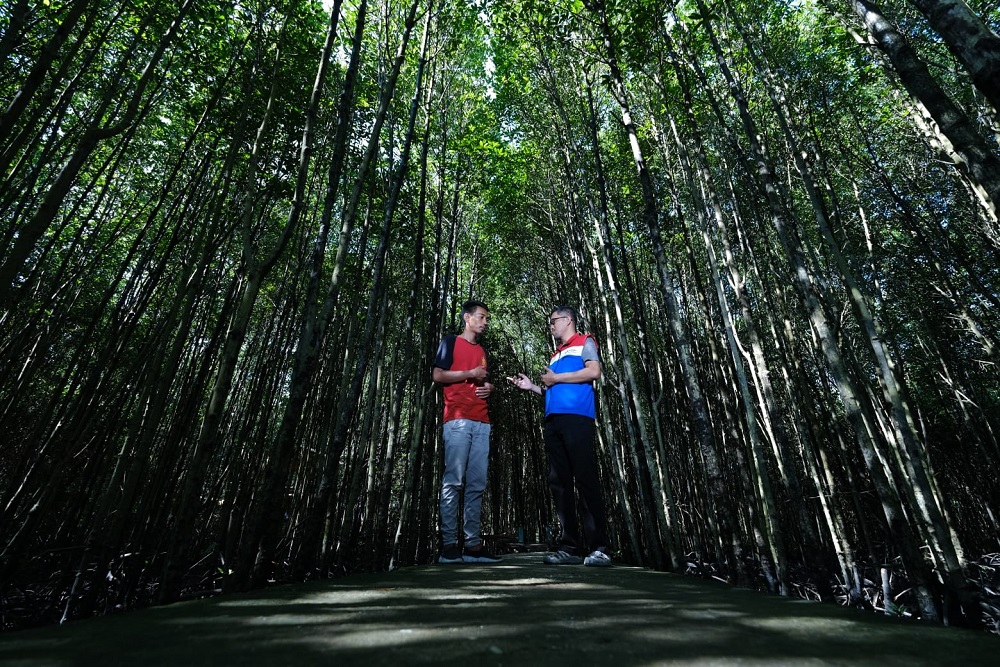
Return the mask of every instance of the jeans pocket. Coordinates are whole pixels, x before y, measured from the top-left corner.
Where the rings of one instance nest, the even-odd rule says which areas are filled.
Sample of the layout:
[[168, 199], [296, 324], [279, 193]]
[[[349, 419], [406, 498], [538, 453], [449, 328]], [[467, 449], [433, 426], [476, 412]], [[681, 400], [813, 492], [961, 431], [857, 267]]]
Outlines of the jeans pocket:
[[462, 432], [466, 428], [467, 420], [463, 419], [455, 419], [444, 423], [442, 428], [444, 433], [451, 434]]

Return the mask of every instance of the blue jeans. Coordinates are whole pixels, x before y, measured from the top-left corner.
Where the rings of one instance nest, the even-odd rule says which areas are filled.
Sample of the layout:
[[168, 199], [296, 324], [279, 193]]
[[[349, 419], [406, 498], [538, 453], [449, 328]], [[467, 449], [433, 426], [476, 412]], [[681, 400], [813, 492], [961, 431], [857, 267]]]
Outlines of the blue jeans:
[[482, 543], [480, 532], [482, 496], [486, 486], [488, 465], [490, 424], [466, 419], [454, 419], [443, 424], [444, 466], [440, 503], [441, 530], [444, 545], [458, 544], [458, 510], [464, 487], [464, 511], [463, 524], [466, 547], [474, 547]]

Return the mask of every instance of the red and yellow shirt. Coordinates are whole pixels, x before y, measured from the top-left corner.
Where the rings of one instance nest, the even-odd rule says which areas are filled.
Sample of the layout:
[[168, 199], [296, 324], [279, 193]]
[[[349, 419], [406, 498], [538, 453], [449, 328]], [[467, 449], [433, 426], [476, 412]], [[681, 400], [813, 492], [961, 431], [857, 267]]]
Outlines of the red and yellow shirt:
[[[484, 381], [465, 380], [465, 381], [443, 385], [444, 399], [444, 412], [443, 421], [447, 422], [456, 419], [467, 419], [485, 423], [490, 423], [486, 399], [476, 396], [475, 391], [477, 384], [482, 385]], [[478, 366], [488, 369], [488, 357], [484, 348], [476, 343], [471, 343], [458, 335], [447, 335], [440, 344], [432, 366], [446, 370], [470, 370]]]

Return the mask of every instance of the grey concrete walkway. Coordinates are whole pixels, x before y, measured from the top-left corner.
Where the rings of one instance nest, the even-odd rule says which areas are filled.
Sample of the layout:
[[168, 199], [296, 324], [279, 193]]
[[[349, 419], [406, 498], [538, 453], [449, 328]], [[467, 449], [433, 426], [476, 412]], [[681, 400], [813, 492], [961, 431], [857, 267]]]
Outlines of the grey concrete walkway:
[[428, 566], [304, 585], [283, 586], [251, 594], [188, 602], [51, 628], [0, 635], [0, 666], [134, 665], [139, 667], [198, 665], [278, 666], [321, 665], [586, 665], [619, 667], [637, 665], [991, 665], [1000, 664], [1000, 638], [962, 630], [920, 625], [824, 604], [778, 598], [685, 577], [622, 566], [607, 569], [541, 565], [539, 553], [508, 556], [500, 565]]

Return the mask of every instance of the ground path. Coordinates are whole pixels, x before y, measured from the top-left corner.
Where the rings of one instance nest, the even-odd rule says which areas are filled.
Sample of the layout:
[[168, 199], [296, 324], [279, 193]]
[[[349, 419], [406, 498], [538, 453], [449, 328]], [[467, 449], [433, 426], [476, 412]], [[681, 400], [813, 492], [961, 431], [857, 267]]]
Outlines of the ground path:
[[248, 667], [318, 665], [520, 665], [622, 667], [637, 665], [868, 665], [880, 667], [899, 665], [1000, 665], [1000, 637], [898, 620], [827, 604], [774, 597], [688, 577], [623, 566], [604, 569], [540, 564], [541, 554], [519, 554], [494, 565], [440, 565], [406, 568], [388, 573], [273, 588], [252, 593], [182, 603], [44, 629], [0, 634], [0, 666], [65, 667], [80, 665], [124, 665], [140, 667], [203, 665]]

